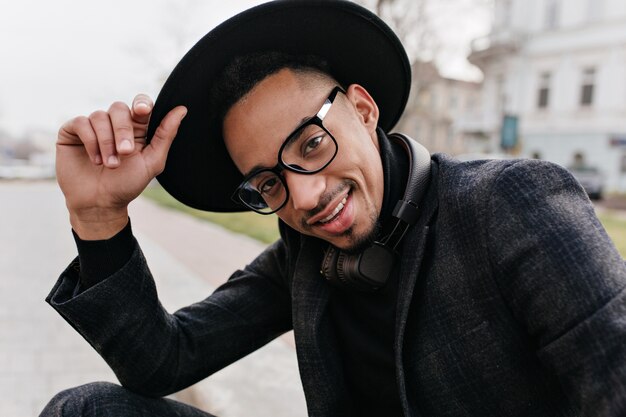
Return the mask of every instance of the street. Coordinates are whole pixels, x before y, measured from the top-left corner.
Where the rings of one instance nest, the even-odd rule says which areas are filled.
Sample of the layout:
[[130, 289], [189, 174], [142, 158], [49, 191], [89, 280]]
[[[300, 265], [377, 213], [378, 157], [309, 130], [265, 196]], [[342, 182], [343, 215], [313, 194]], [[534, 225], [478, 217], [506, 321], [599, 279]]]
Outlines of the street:
[[[18, 182], [0, 182], [0, 390], [2, 397], [0, 404], [0, 417], [35, 417], [51, 397], [61, 390], [92, 381], [117, 381], [106, 364], [95, 352], [44, 300], [59, 275], [76, 254], [63, 197], [55, 182]], [[145, 254], [154, 276], [162, 303], [170, 311], [204, 298], [236, 269], [242, 267], [263, 249], [262, 245], [248, 238], [231, 234], [218, 227], [160, 207], [140, 198], [130, 208], [133, 230]], [[221, 417], [258, 416], [305, 416], [306, 410], [294, 350], [287, 337], [278, 339], [258, 351], [175, 396], [179, 400], [189, 402]]]

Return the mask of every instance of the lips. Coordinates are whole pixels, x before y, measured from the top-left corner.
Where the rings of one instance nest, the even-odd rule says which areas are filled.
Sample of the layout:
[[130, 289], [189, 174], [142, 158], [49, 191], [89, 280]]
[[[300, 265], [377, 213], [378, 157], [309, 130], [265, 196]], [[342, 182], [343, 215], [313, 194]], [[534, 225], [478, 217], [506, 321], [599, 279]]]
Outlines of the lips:
[[340, 235], [350, 228], [354, 222], [354, 207], [351, 193], [349, 194], [341, 200], [333, 209], [333, 210], [324, 217], [313, 224], [315, 228], [327, 234], [334, 235]]
[[347, 191], [340, 193], [327, 204], [326, 205], [325, 209], [321, 211], [315, 215], [306, 220], [307, 225], [313, 225], [325, 222], [327, 222], [335, 216], [336, 216], [338, 212], [342, 210], [343, 207], [338, 209], [339, 205], [345, 206], [348, 198], [351, 192], [352, 191], [348, 187]]

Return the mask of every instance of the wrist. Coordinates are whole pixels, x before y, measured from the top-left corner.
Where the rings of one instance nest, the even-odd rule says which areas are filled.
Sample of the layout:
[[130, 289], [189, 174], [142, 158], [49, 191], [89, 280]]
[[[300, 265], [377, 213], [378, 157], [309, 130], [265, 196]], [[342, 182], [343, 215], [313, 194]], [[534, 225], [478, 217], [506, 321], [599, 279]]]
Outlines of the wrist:
[[70, 212], [70, 223], [72, 228], [79, 238], [86, 241], [93, 240], [107, 240], [119, 233], [127, 224], [129, 220], [128, 215], [128, 210], [125, 208], [120, 210], [102, 212], [98, 211], [94, 212], [82, 213]]

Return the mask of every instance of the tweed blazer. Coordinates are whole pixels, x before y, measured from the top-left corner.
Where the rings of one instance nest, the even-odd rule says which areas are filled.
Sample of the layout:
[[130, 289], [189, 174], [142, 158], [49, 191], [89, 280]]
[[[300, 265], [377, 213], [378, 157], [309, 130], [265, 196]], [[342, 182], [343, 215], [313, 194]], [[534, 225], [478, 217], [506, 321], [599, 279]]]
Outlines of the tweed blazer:
[[[411, 228], [401, 250], [394, 351], [397, 381], [405, 416], [626, 416], [626, 266], [597, 219], [583, 189], [565, 170], [551, 163], [529, 160], [459, 162], [443, 155], [432, 157], [439, 170], [423, 202], [419, 222]], [[203, 301], [170, 314], [160, 306], [152, 277], [138, 246], [124, 268], [83, 293], [74, 294], [80, 266], [76, 259], [62, 274], [46, 300], [103, 356], [124, 386], [148, 396], [164, 396], [199, 381], [293, 328], [300, 371], [310, 416], [351, 416], [341, 363], [328, 311], [329, 287], [319, 273], [324, 242], [298, 234], [281, 223], [281, 238]]]

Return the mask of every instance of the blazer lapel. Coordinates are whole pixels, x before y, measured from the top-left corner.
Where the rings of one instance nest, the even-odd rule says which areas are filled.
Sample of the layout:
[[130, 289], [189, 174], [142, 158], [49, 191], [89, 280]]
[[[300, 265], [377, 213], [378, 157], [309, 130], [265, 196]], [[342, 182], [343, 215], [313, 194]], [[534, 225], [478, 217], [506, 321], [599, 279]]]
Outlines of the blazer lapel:
[[304, 238], [301, 243], [299, 257], [295, 267], [293, 285], [293, 325], [299, 366], [310, 416], [337, 416], [346, 414], [346, 396], [342, 365], [337, 353], [336, 340], [330, 320], [328, 305], [330, 293], [329, 286], [320, 272], [323, 250], [326, 244], [316, 239]]
[[418, 221], [409, 231], [405, 239], [400, 258], [400, 277], [398, 289], [398, 297], [396, 313], [395, 334], [395, 359], [399, 391], [402, 404], [407, 416], [419, 416], [418, 410], [410, 408], [406, 392], [406, 383], [403, 364], [403, 354], [404, 338], [408, 315], [416, 282], [418, 278], [428, 240], [431, 222], [436, 215], [438, 206], [437, 193], [437, 167], [435, 166], [432, 174], [431, 185], [426, 195], [423, 199], [422, 212]]

